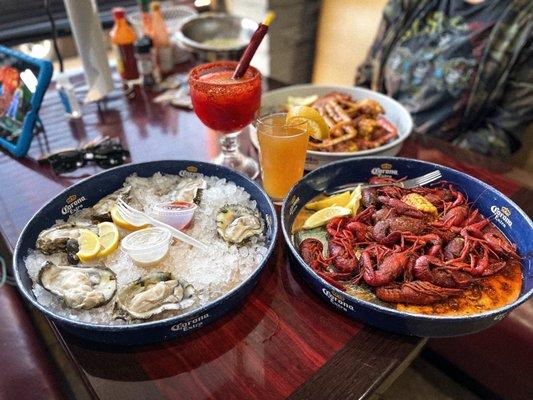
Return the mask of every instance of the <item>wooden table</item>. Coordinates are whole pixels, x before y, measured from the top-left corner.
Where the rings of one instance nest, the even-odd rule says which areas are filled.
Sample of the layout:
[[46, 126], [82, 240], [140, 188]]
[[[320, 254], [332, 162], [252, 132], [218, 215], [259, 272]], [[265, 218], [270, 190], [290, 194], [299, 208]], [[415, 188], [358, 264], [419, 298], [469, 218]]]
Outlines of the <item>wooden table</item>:
[[[311, 292], [290, 267], [286, 246], [279, 236], [277, 247], [257, 286], [241, 308], [202, 330], [186, 337], [157, 345], [131, 349], [113, 348], [103, 345], [82, 343], [65, 332], [55, 331], [74, 368], [78, 370], [86, 387], [93, 396], [104, 399], [143, 398], [226, 399], [259, 398], [263, 399], [294, 398], [365, 398], [411, 360], [424, 343], [423, 339], [396, 335], [374, 329], [337, 313]], [[192, 112], [152, 104], [149, 94], [137, 92], [135, 98], [128, 100], [116, 92], [100, 112], [94, 104], [84, 107], [83, 121], [66, 122], [56, 93], [51, 89], [47, 94], [40, 115], [47, 130], [33, 141], [30, 157], [37, 157], [45, 151], [75, 146], [81, 141], [103, 134], [118, 137], [130, 149], [133, 162], [163, 159], [210, 160], [218, 151], [217, 136], [202, 125]], [[97, 167], [87, 167], [65, 177], [59, 177], [30, 158], [19, 160], [0, 152], [0, 232], [10, 249], [14, 247], [21, 230], [37, 209], [62, 190], [82, 178], [98, 171]], [[427, 138], [416, 138], [406, 142], [401, 155], [441, 163], [469, 173], [488, 182], [514, 199], [531, 215], [531, 175], [508, 165], [457, 149], [445, 143]], [[245, 136], [242, 147], [248, 152], [255, 153]]]

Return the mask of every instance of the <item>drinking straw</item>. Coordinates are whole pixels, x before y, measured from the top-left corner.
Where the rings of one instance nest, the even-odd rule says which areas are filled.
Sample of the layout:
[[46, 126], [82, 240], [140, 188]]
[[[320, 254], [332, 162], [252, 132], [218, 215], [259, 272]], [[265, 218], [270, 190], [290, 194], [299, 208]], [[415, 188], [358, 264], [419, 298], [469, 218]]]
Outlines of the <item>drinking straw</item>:
[[262, 41], [268, 30], [270, 23], [275, 19], [275, 14], [273, 11], [269, 11], [266, 16], [263, 22], [259, 24], [241, 58], [238, 64], [232, 77], [232, 79], [238, 79], [242, 77], [245, 73], [258, 47]]

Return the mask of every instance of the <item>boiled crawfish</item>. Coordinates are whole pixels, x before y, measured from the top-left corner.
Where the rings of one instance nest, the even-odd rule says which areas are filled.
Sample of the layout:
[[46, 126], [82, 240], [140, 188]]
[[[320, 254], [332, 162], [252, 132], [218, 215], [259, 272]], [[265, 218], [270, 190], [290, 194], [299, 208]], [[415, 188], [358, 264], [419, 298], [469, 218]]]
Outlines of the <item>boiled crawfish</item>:
[[386, 286], [376, 288], [376, 295], [380, 300], [391, 303], [402, 303], [418, 305], [426, 305], [445, 300], [452, 296], [460, 296], [464, 291], [460, 289], [445, 288], [435, 285], [429, 282], [421, 281], [413, 281], [401, 284], [397, 284]]
[[447, 264], [440, 259], [433, 256], [423, 255], [416, 259], [413, 270], [414, 276], [418, 280], [431, 282], [435, 285], [448, 288], [465, 287], [473, 281], [472, 276], [464, 272], [449, 269]]
[[[451, 185], [442, 182], [433, 187], [416, 188], [409, 190], [394, 186], [364, 189], [362, 195], [362, 211], [352, 217], [341, 217], [333, 219], [325, 226], [328, 234], [327, 257], [323, 253], [323, 243], [316, 239], [305, 239], [300, 246], [300, 251], [304, 259], [316, 273], [337, 287], [344, 288], [347, 283], [356, 284], [361, 279], [370, 286], [374, 287], [377, 297], [386, 302], [425, 305], [445, 300], [450, 297], [459, 295], [473, 283], [484, 277], [492, 275], [505, 268], [509, 261], [519, 259], [515, 246], [511, 245], [501, 232], [468, 203], [468, 199]], [[409, 193], [416, 193], [424, 197], [437, 208], [438, 215], [427, 213], [401, 200]], [[397, 182], [389, 177], [376, 177], [371, 179], [371, 183]]]
[[[410, 250], [390, 254], [382, 257], [378, 255], [379, 251], [378, 252], [379, 247], [375, 247], [370, 251], [367, 249], [362, 252], [363, 274], [363, 278], [366, 283], [371, 286], [381, 286], [389, 284], [397, 278], [403, 273], [409, 262], [412, 254]], [[378, 262], [374, 264], [373, 259], [376, 259]]]
[[328, 260], [325, 259], [323, 255], [323, 245], [321, 241], [315, 238], [307, 238], [301, 242], [299, 247], [300, 253], [305, 262], [321, 277], [334, 286], [344, 291], [344, 285], [338, 280], [349, 278], [350, 274], [335, 273], [328, 270]]
[[376, 223], [372, 229], [373, 237], [379, 244], [392, 245], [400, 241], [404, 233], [409, 233], [417, 235], [421, 234], [426, 228], [428, 225], [421, 220], [415, 218], [404, 216], [399, 216], [381, 220]]
[[318, 271], [328, 264], [327, 263], [323, 256], [323, 245], [321, 241], [317, 239], [313, 238], [307, 238], [301, 242], [299, 247], [300, 253], [303, 259], [313, 270]]

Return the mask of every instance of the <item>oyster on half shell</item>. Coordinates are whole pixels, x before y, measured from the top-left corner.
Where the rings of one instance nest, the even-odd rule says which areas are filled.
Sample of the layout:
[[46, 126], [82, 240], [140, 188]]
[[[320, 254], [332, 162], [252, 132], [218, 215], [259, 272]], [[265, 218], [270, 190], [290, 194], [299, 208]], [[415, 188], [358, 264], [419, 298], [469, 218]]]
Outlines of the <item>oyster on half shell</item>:
[[53, 263], [48, 261], [44, 265], [39, 272], [38, 279], [39, 284], [52, 293], [60, 297], [67, 306], [74, 309], [89, 309], [101, 306], [107, 303], [114, 296], [117, 287], [116, 276], [114, 272], [104, 266], [88, 267], [64, 266], [58, 266]]
[[157, 271], [149, 274], [131, 283], [118, 292], [116, 306], [121, 310], [131, 317], [138, 319], [147, 319], [164, 311], [169, 310], [178, 310], [186, 308], [192, 305], [192, 301], [186, 302], [186, 300], [191, 299], [195, 292], [193, 286], [183, 281], [173, 277], [171, 273]]
[[260, 235], [264, 229], [264, 224], [258, 211], [252, 209], [238, 204], [232, 204], [221, 207], [217, 213], [216, 217], [217, 231], [219, 234], [226, 242], [234, 244], [239, 244], [255, 235]]
[[200, 177], [196, 178], [186, 178], [180, 181], [176, 188], [171, 195], [171, 198], [176, 201], [193, 202], [196, 204], [200, 204], [202, 193], [207, 187], [207, 182], [203, 178]]
[[41, 232], [38, 236], [36, 242], [36, 249], [47, 255], [62, 252], [66, 252], [69, 263], [76, 264], [78, 261], [76, 254], [79, 250], [78, 239], [82, 230], [87, 228], [97, 234], [98, 230], [97, 226], [89, 222], [77, 222], [75, 223], [65, 223], [52, 227]]
[[92, 208], [92, 219], [97, 222], [111, 221], [111, 210], [116, 203], [116, 202], [121, 197], [126, 203], [130, 204], [132, 199], [131, 192], [131, 186], [127, 186], [121, 188], [106, 196], [99, 200]]

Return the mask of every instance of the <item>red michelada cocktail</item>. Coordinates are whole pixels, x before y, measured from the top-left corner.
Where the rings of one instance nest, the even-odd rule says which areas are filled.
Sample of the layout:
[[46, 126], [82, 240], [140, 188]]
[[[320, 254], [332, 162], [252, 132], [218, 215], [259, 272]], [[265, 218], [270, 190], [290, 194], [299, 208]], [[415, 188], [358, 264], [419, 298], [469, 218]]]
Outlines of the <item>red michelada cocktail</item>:
[[244, 173], [254, 179], [259, 171], [257, 163], [252, 159], [239, 152], [238, 145], [238, 136], [241, 130], [253, 121], [260, 106], [261, 92], [261, 76], [258, 70], [253, 67], [249, 66], [242, 78], [232, 79], [233, 73], [238, 63], [227, 60], [200, 65], [192, 70], [189, 75], [190, 94], [195, 113], [206, 126], [222, 134], [221, 139], [221, 154], [215, 159], [216, 163], [227, 166]]

